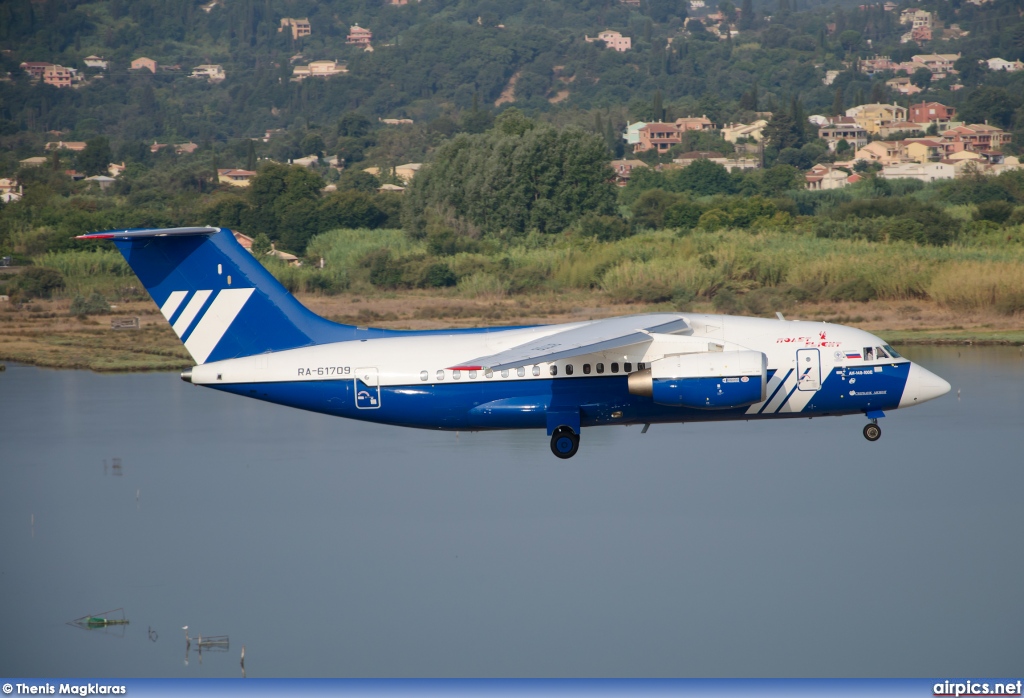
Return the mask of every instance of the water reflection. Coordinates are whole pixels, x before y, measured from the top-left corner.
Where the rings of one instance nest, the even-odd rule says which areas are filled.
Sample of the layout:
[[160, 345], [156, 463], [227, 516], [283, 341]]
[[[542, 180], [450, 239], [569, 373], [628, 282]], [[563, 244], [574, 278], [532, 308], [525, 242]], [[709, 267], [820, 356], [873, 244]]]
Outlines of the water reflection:
[[123, 639], [129, 622], [125, 615], [123, 607], [94, 614], [89, 614], [67, 622], [67, 625], [90, 631], [100, 631], [104, 634], [112, 635]]

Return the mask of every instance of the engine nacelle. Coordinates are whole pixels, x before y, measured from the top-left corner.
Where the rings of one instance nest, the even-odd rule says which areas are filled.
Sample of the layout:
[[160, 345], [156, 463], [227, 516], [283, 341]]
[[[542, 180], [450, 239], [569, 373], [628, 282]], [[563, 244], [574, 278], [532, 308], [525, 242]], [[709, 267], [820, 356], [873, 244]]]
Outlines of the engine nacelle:
[[752, 351], [726, 351], [670, 356], [654, 362], [650, 368], [630, 374], [628, 381], [630, 394], [651, 397], [657, 404], [707, 409], [721, 409], [747, 406], [766, 400], [767, 374], [767, 358], [763, 353]]

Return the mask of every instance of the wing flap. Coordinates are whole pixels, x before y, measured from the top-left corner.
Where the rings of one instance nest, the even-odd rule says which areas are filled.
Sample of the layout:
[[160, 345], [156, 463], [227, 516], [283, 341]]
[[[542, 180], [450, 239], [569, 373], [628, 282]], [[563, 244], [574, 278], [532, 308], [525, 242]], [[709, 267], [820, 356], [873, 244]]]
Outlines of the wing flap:
[[568, 358], [630, 346], [652, 341], [652, 333], [669, 334], [680, 333], [689, 329], [689, 325], [677, 315], [658, 314], [654, 315], [629, 316], [591, 322], [584, 325], [542, 336], [492, 355], [475, 358], [450, 368], [457, 369], [483, 369], [500, 370]]

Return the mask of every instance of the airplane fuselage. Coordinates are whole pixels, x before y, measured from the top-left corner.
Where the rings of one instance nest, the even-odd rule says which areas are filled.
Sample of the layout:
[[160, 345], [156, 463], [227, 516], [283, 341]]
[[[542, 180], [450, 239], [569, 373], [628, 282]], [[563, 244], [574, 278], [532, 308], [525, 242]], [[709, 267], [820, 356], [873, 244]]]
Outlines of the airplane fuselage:
[[[190, 382], [279, 404], [337, 416], [409, 427], [458, 430], [545, 428], [548, 414], [562, 406], [578, 406], [580, 426], [818, 416], [881, 412], [929, 399], [921, 379], [933, 375], [898, 356], [877, 337], [857, 329], [828, 323], [679, 313], [692, 331], [640, 345], [499, 371], [451, 366], [451, 357], [492, 354], [575, 326], [559, 325], [474, 332], [420, 334], [340, 342], [208, 363], [191, 369]], [[762, 400], [750, 405], [728, 408], [698, 408], [660, 404], [650, 397], [630, 393], [628, 376], [669, 355], [708, 352], [757, 351], [767, 356], [767, 382]]]

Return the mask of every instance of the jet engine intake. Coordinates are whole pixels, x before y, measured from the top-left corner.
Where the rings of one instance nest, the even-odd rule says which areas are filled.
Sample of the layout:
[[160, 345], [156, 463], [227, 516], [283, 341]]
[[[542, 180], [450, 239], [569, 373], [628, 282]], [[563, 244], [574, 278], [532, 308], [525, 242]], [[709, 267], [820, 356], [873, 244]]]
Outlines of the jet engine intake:
[[723, 409], [747, 406], [766, 400], [767, 374], [767, 358], [763, 353], [752, 351], [726, 351], [669, 356], [654, 362], [650, 368], [630, 374], [627, 387], [631, 394], [650, 397], [657, 404], [705, 409]]

